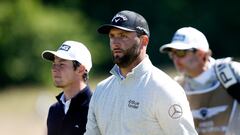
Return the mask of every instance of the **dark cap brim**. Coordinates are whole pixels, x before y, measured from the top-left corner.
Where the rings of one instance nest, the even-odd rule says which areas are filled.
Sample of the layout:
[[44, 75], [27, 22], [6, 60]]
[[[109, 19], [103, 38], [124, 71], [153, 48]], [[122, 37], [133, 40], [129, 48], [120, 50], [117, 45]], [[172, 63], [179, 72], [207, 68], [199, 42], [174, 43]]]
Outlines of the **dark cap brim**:
[[54, 56], [56, 52], [48, 50], [44, 51], [42, 54], [42, 58], [46, 60], [53, 61], [54, 60]]
[[116, 28], [127, 31], [135, 31], [135, 30], [120, 26], [109, 24], [105, 24], [103, 25], [100, 27], [99, 27], [97, 31], [102, 34], [108, 34], [112, 28]]

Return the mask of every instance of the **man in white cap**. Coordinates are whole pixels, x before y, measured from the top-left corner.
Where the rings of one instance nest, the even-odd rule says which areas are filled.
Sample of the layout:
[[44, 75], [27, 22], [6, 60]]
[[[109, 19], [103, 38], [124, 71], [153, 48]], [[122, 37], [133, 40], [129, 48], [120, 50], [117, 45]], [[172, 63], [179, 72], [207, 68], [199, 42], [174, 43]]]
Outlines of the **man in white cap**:
[[86, 129], [87, 116], [89, 105], [90, 99], [92, 94], [89, 87], [87, 83], [88, 78], [88, 74], [92, 66], [91, 54], [87, 48], [81, 43], [74, 41], [65, 41], [59, 48], [57, 51], [51, 51], [47, 50], [42, 53], [42, 58], [43, 58], [52, 62], [52, 76], [54, 83], [57, 88], [61, 88], [63, 92], [60, 93], [57, 97], [57, 102], [50, 107], [47, 120], [47, 129], [48, 135], [83, 135]]
[[231, 58], [215, 59], [211, 57], [211, 53], [208, 42], [206, 38], [203, 33], [194, 28], [190, 27], [183, 27], [176, 31], [170, 44], [167, 44], [160, 47], [160, 52], [167, 52], [172, 60], [176, 68], [181, 74], [175, 78], [181, 85], [185, 89], [190, 105], [193, 114], [195, 125], [199, 134], [200, 135], [240, 135], [240, 127], [239, 129], [240, 121], [239, 103], [240, 101], [240, 63], [231, 60]]
[[110, 24], [105, 24], [98, 29], [98, 32], [109, 36], [110, 40], [110, 47], [115, 65], [110, 72], [112, 75], [98, 84], [91, 100], [89, 108], [88, 119], [85, 135], [196, 135], [193, 120], [187, 99], [183, 89], [171, 78], [152, 64], [146, 52], [149, 41], [150, 34], [147, 22], [140, 14], [132, 11], [125, 10], [117, 13], [112, 19]]

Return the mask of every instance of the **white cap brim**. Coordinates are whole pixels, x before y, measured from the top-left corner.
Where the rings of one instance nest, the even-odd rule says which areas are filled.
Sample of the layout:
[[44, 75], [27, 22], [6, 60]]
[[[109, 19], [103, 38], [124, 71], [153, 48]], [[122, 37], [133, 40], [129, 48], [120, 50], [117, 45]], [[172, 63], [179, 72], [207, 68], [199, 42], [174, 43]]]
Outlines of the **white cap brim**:
[[160, 47], [159, 51], [162, 52], [168, 52], [172, 50], [170, 49], [184, 50], [190, 49], [195, 47], [191, 46], [188, 44], [180, 42], [172, 42], [174, 43], [166, 44]]
[[68, 55], [68, 53], [63, 52], [65, 51], [56, 51], [58, 52], [54, 51], [47, 50], [42, 53], [42, 58], [46, 59], [47, 60], [53, 61], [54, 60], [54, 56], [56, 56], [63, 59], [68, 60], [76, 60], [74, 59]]

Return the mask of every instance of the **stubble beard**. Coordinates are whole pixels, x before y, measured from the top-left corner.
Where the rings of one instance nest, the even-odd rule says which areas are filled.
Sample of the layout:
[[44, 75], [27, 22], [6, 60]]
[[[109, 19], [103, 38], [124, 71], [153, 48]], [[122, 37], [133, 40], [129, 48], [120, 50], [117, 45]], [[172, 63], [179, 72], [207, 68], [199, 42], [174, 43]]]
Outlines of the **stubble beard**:
[[123, 50], [123, 56], [117, 56], [119, 55], [115, 56], [113, 54], [113, 62], [116, 64], [121, 68], [123, 68], [128, 67], [132, 62], [133, 64], [133, 60], [134, 62], [140, 54], [140, 49], [139, 45], [135, 44], [136, 45], [132, 45], [134, 46], [126, 50]]

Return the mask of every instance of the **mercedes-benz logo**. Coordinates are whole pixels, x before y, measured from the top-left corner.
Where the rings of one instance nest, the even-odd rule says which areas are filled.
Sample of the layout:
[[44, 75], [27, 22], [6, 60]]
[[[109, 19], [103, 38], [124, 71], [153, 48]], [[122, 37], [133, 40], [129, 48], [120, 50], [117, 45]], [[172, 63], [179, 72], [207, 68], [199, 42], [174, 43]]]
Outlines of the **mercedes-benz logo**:
[[173, 119], [177, 119], [181, 117], [183, 113], [182, 108], [180, 105], [176, 104], [175, 104], [171, 106], [170, 107], [168, 111], [169, 116]]

